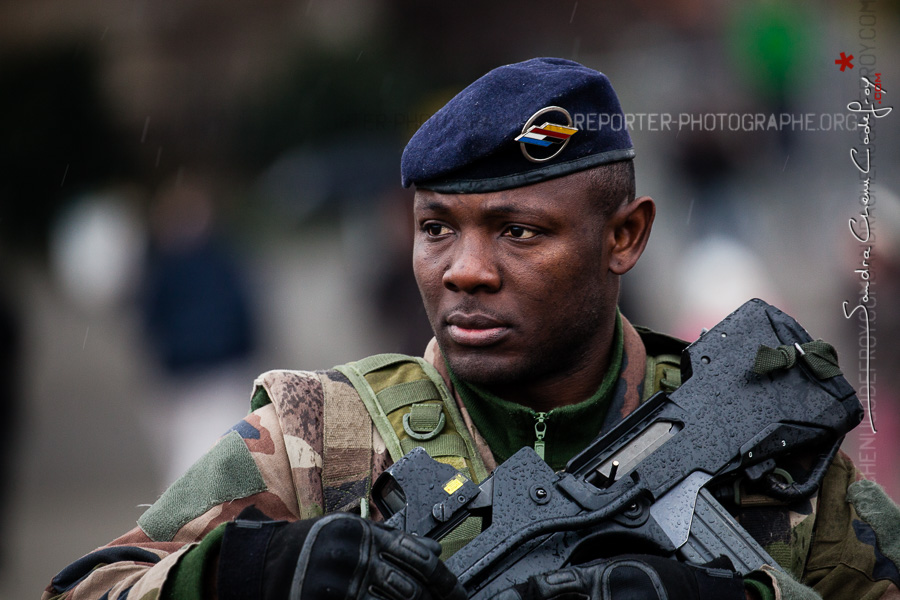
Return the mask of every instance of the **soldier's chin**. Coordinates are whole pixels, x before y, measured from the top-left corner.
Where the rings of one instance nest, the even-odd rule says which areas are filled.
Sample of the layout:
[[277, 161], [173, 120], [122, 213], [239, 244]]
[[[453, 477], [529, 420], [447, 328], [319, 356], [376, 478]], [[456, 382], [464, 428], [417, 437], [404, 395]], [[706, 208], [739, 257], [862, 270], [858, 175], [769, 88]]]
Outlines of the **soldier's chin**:
[[487, 352], [473, 352], [468, 350], [444, 352], [444, 356], [455, 376], [465, 382], [476, 386], [491, 387], [521, 381], [525, 374], [522, 366], [507, 358], [489, 356]]

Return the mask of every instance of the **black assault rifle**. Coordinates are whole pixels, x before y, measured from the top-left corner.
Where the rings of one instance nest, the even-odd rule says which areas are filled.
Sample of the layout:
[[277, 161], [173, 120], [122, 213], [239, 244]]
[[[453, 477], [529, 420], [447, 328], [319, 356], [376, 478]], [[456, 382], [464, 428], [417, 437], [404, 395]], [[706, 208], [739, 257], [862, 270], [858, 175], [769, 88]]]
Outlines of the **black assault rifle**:
[[[483, 532], [446, 561], [472, 598], [487, 598], [532, 576], [595, 558], [633, 552], [649, 552], [701, 564], [725, 554], [743, 575], [773, 561], [710, 492], [744, 477], [765, 487], [767, 494], [790, 502], [813, 494], [846, 433], [863, 419], [862, 407], [849, 383], [840, 374], [822, 379], [801, 345], [813, 340], [792, 317], [756, 298], [745, 304], [682, 351], [682, 386], [672, 393], [658, 393], [570, 461], [563, 472], [556, 473], [529, 448], [523, 448], [502, 464], [480, 486], [417, 448], [393, 465], [376, 481], [372, 497], [388, 524], [415, 535], [441, 539], [470, 515], [484, 518]], [[777, 459], [802, 452], [819, 457], [805, 482], [788, 482], [775, 473]], [[797, 364], [765, 374], [754, 373], [754, 362], [761, 345], [792, 348]]]

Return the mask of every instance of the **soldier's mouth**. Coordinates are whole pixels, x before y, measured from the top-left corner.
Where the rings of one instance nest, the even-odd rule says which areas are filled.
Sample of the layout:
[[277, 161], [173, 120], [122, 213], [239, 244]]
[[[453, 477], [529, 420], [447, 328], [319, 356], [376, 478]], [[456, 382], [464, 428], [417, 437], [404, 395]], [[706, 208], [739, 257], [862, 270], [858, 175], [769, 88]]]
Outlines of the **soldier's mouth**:
[[494, 318], [484, 314], [468, 314], [460, 312], [453, 312], [446, 319], [448, 333], [452, 341], [462, 346], [487, 346], [497, 343], [510, 332], [510, 327], [504, 323]]
[[484, 329], [467, 329], [460, 327], [450, 325], [448, 330], [451, 340], [460, 345], [467, 346], [487, 346], [499, 342], [507, 333], [510, 328], [502, 327], [496, 327]]

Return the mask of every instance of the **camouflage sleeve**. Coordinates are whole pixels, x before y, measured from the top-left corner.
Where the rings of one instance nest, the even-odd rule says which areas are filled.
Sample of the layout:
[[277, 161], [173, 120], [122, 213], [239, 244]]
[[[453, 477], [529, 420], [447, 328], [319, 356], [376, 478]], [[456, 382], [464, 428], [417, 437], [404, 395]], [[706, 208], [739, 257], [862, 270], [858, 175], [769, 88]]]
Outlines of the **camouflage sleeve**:
[[[787, 506], [767, 496], [741, 488], [739, 505], [734, 513], [741, 525], [756, 539], [783, 570], [765, 567], [757, 574], [774, 588], [776, 599], [807, 600], [847, 600], [900, 598], [900, 510], [878, 485], [865, 479], [845, 454], [839, 453], [825, 474], [818, 492], [811, 497]], [[807, 476], [812, 459], [804, 461], [801, 457], [796, 464], [783, 464], [795, 479]]]
[[279, 420], [273, 405], [269, 404], [252, 412], [222, 437], [213, 448], [172, 485], [138, 521], [138, 527], [107, 545], [88, 554], [64, 569], [54, 578], [43, 594], [42, 599], [64, 598], [68, 600], [129, 598], [133, 600], [156, 600], [160, 597], [168, 576], [186, 553], [219, 525], [236, 517], [244, 508], [253, 505], [273, 519], [296, 520], [300, 518], [298, 498]]
[[815, 527], [808, 539], [809, 549], [802, 580], [807, 585], [814, 589], [826, 600], [865, 600], [881, 598], [900, 598], [900, 509], [875, 482], [866, 480], [845, 454], [839, 453], [823, 480], [816, 508]]

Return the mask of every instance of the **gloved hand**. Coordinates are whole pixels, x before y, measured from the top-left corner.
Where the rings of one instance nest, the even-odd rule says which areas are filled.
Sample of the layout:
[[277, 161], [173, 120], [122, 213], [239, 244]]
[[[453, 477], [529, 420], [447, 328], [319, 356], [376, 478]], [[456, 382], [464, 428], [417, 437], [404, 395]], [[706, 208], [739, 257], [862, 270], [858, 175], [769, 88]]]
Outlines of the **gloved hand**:
[[237, 520], [226, 527], [220, 554], [217, 578], [219, 600], [238, 598], [245, 600], [342, 600], [346, 598], [371, 600], [466, 600], [465, 591], [439, 558], [440, 544], [432, 540], [415, 537], [348, 513], [337, 513], [318, 518], [293, 522], [248, 520], [244, 512]]
[[745, 593], [742, 577], [731, 569], [730, 561], [726, 559], [721, 563], [717, 561], [703, 566], [681, 563], [675, 560], [649, 555], [625, 555], [611, 559], [599, 560], [532, 577], [526, 583], [515, 586], [495, 596], [494, 600], [690, 600], [704, 599], [725, 600], [745, 600]]

